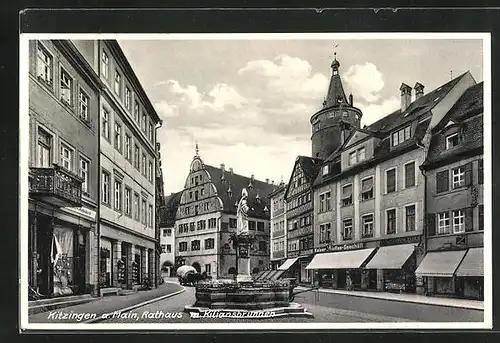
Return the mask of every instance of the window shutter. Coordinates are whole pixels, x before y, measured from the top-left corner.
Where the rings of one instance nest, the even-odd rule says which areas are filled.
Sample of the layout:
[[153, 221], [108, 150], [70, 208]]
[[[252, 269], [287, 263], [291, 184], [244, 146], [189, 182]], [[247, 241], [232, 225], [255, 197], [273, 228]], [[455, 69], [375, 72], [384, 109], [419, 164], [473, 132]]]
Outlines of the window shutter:
[[473, 208], [471, 207], [469, 207], [465, 209], [465, 230], [466, 232], [470, 232], [473, 231]]
[[465, 172], [465, 185], [468, 186], [472, 184], [472, 163], [468, 163], [464, 166]]
[[436, 214], [434, 213], [431, 213], [427, 214], [427, 224], [426, 222], [427, 230], [427, 236], [434, 236], [436, 232]]
[[448, 191], [449, 187], [449, 172], [450, 171], [447, 170], [439, 172], [436, 175], [436, 189], [437, 193]]

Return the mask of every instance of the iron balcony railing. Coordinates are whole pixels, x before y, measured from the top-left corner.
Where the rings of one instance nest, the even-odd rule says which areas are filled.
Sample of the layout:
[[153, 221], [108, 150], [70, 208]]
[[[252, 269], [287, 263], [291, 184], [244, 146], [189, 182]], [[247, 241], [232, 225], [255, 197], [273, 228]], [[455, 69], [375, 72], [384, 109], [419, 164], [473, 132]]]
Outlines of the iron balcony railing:
[[82, 205], [82, 185], [83, 179], [60, 167], [60, 166], [55, 165], [51, 168], [30, 168], [30, 195], [36, 197], [47, 198], [47, 201], [55, 203], [61, 206], [73, 206], [77, 207]]

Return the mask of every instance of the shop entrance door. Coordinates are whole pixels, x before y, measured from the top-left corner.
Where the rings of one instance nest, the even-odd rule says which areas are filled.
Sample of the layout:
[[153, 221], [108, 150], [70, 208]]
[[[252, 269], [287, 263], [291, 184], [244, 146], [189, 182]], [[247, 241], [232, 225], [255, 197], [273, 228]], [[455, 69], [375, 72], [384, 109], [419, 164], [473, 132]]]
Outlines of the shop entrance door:
[[346, 270], [338, 270], [338, 288], [340, 289], [344, 289], [346, 286]]
[[373, 290], [377, 290], [377, 270], [375, 269], [369, 269], [368, 272], [368, 289]]
[[76, 235], [76, 245], [75, 274], [75, 278], [76, 294], [84, 294], [86, 290], [86, 284], [85, 280], [86, 272], [86, 236], [84, 232], [79, 231]]
[[53, 274], [51, 258], [50, 254], [53, 232], [50, 225], [50, 221], [46, 216], [39, 215], [37, 219], [37, 252], [38, 256], [37, 269], [37, 282], [38, 292], [44, 296], [48, 296], [52, 294], [53, 284]]

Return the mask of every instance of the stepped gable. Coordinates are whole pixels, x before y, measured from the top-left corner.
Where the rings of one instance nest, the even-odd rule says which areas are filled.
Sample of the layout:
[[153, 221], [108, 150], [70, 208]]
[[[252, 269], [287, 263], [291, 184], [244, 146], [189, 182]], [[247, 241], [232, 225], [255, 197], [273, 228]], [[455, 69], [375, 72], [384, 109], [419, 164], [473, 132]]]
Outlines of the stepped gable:
[[250, 177], [246, 177], [226, 170], [223, 171], [220, 167], [216, 167], [209, 165], [205, 165], [205, 168], [210, 175], [211, 181], [217, 189], [218, 195], [223, 203], [223, 212], [236, 215], [237, 205], [241, 197], [242, 191], [246, 187], [248, 194], [247, 203], [252, 210], [248, 211], [251, 217], [264, 218], [269, 218], [270, 209], [268, 196], [277, 186]]
[[164, 197], [163, 206], [161, 206], [159, 210], [160, 214], [159, 213], [160, 223], [160, 227], [173, 227], [175, 223], [176, 217], [176, 213], [179, 206], [180, 201], [182, 193], [182, 191]]
[[[465, 155], [475, 150], [483, 148], [484, 142], [484, 126], [482, 117], [473, 118], [469, 120], [470, 117], [482, 112], [484, 104], [483, 101], [484, 87], [484, 83], [482, 82], [470, 87], [459, 99], [442, 120], [433, 130], [433, 134], [430, 143], [427, 158], [423, 165], [425, 167], [435, 163], [443, 162], [453, 157]], [[446, 136], [450, 133], [446, 130], [449, 126], [458, 127], [458, 131], [461, 133], [462, 141], [459, 146], [446, 151]]]

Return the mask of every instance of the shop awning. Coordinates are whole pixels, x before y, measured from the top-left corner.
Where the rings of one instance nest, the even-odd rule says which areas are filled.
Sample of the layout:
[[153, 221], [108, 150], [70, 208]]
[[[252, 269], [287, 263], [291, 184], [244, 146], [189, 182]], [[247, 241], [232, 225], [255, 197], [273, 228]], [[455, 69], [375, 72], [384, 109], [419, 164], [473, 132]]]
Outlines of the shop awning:
[[463, 258], [467, 250], [460, 250], [458, 251], [451, 251], [431, 252], [427, 253], [423, 260], [420, 264], [415, 272], [415, 274], [423, 276], [446, 277], [452, 277]]
[[342, 199], [347, 199], [351, 197], [352, 195], [352, 186], [348, 186], [350, 187], [347, 187], [343, 190]]
[[299, 258], [290, 258], [292, 259], [287, 259], [282, 265], [277, 268], [279, 270], [285, 270], [285, 271], [289, 269], [298, 259]]
[[371, 191], [373, 188], [373, 178], [371, 178], [364, 180], [362, 183], [362, 188], [361, 193], [365, 193]]
[[373, 258], [369, 261], [365, 268], [370, 269], [401, 269], [404, 264], [408, 259], [414, 251], [415, 244], [400, 244], [402, 245], [397, 245], [380, 247]]
[[316, 254], [312, 260], [306, 268], [307, 269], [347, 269], [354, 268], [352, 269], [360, 268], [361, 266], [366, 260], [374, 250], [374, 248], [370, 248], [368, 249], [364, 249], [340, 252], [324, 253]]
[[457, 276], [484, 276], [484, 248], [470, 248], [462, 261], [455, 274]]

